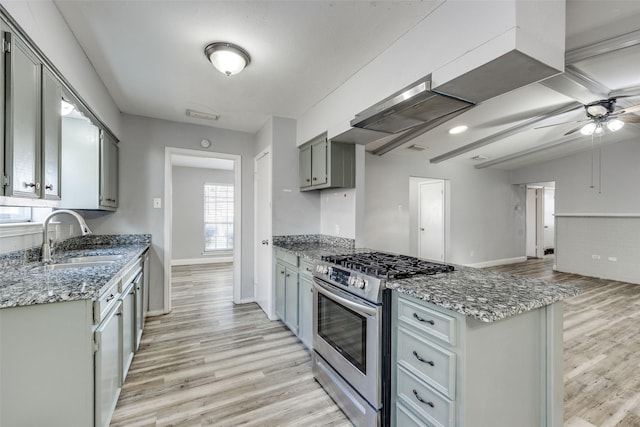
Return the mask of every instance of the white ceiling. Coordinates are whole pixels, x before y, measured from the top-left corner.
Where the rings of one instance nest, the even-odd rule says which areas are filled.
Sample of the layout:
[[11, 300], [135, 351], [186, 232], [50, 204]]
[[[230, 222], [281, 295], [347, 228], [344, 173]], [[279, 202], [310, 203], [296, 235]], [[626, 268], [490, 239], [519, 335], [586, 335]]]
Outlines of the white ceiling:
[[[269, 116], [300, 117], [429, 14], [440, 1], [135, 1], [54, 1], [121, 110], [126, 113], [252, 132], [259, 130]], [[526, 120], [576, 101], [572, 96], [560, 93], [541, 84], [534, 84], [485, 102], [404, 145], [418, 144], [429, 148], [421, 153], [400, 148], [393, 154], [419, 156], [428, 160], [510, 128]], [[586, 118], [582, 108], [573, 112], [553, 117], [526, 128], [516, 134], [464, 153], [451, 160], [476, 165], [481, 162], [470, 160], [476, 155], [488, 157], [489, 161], [504, 160], [490, 167], [510, 169], [591, 148], [591, 138], [562, 137], [564, 133], [577, 125], [571, 123], [541, 130], [532, 127]], [[640, 29], [640, 0], [567, 0], [566, 50], [583, 47]], [[640, 46], [574, 63], [574, 67], [610, 90], [640, 86]], [[238, 44], [250, 52], [253, 61], [246, 70], [236, 76], [226, 77], [213, 68], [203, 54], [204, 46], [213, 41], [227, 41]], [[640, 126], [627, 124], [620, 132], [605, 135], [600, 143], [612, 143], [640, 136]], [[217, 122], [185, 117], [186, 108], [221, 115]], [[470, 127], [467, 133], [451, 136], [446, 130], [461, 122]], [[619, 107], [640, 103], [640, 97], [619, 99]]]

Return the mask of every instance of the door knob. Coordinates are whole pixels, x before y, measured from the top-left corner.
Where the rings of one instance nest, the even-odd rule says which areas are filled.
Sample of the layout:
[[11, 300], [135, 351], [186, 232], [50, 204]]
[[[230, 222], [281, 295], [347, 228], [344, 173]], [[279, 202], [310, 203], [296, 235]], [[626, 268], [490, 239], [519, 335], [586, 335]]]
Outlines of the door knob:
[[422, 231], [425, 231], [425, 229], [423, 228], [419, 229]]
[[264, 245], [268, 245], [269, 241], [268, 243], [268, 240], [262, 240], [261, 244], [262, 243]]

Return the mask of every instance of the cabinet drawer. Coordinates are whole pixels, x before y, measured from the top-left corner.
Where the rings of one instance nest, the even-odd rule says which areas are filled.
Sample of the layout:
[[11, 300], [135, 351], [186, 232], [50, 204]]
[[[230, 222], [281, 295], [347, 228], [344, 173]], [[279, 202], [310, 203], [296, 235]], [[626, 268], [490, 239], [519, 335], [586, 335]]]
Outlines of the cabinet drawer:
[[392, 425], [404, 427], [430, 427], [432, 424], [427, 424], [425, 420], [422, 419], [410, 411], [406, 406], [399, 402], [396, 405], [396, 423]]
[[312, 276], [312, 268], [313, 264], [311, 261], [304, 259], [300, 258], [300, 265], [299, 270], [300, 274], [306, 275], [310, 277]]
[[398, 366], [397, 384], [399, 401], [412, 409], [429, 423], [439, 427], [447, 427], [455, 425], [455, 417], [454, 413], [455, 407], [454, 402], [447, 399], [439, 393], [412, 375], [402, 367]]
[[404, 366], [417, 376], [451, 399], [455, 399], [456, 359], [456, 354], [432, 343], [404, 328], [398, 327], [397, 356], [398, 363]]
[[298, 256], [290, 252], [284, 250], [278, 249], [276, 253], [276, 256], [278, 260], [282, 261], [291, 265], [295, 267], [298, 267]]
[[425, 306], [414, 303], [399, 296], [398, 301], [398, 319], [420, 329], [431, 336], [439, 339], [452, 346], [456, 346], [456, 319], [443, 313], [431, 309]]

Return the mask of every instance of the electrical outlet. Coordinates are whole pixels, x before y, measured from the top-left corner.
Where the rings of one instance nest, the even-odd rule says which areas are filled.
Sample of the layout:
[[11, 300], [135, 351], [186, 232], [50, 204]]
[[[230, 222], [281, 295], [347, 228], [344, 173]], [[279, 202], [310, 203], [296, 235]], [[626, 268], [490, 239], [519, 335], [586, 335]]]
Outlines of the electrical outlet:
[[617, 262], [617, 257], [608, 257], [608, 261], [615, 262]]
[[599, 260], [601, 258], [600, 255], [594, 254], [592, 255], [592, 259], [597, 260]]
[[153, 208], [156, 209], [160, 209], [161, 207], [161, 198], [154, 198], [153, 201]]

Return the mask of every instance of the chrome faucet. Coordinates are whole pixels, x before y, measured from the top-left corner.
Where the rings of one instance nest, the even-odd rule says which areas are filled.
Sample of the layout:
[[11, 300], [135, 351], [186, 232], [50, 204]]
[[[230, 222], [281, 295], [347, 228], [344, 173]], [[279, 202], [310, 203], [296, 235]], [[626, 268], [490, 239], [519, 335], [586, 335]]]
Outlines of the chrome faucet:
[[71, 210], [62, 209], [60, 210], [56, 210], [50, 213], [43, 221], [43, 244], [41, 250], [41, 261], [45, 263], [51, 263], [51, 246], [53, 239], [48, 239], [48, 228], [51, 218], [59, 214], [68, 214], [75, 218], [78, 222], [82, 236], [93, 233], [90, 230], [82, 217], [77, 213]]

